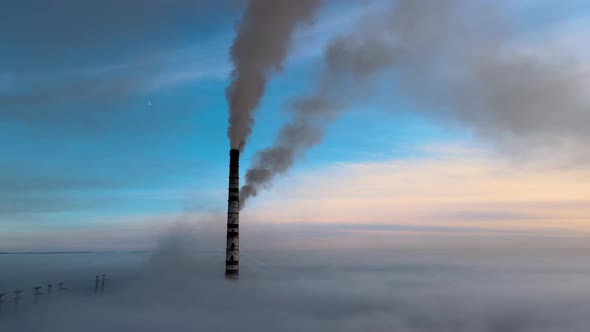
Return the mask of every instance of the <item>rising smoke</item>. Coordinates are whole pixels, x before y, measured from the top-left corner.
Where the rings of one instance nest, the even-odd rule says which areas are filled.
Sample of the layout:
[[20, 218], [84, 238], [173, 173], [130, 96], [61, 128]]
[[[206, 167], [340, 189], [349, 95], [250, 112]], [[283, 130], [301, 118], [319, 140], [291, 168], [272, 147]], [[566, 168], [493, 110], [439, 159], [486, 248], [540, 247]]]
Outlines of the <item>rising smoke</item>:
[[319, 4], [319, 0], [250, 0], [240, 23], [237, 28], [237, 35], [231, 48], [231, 59], [234, 65], [231, 83], [227, 89], [227, 95], [230, 111], [230, 115], [228, 133], [232, 149], [243, 149], [247, 139], [251, 132], [253, 123], [252, 114], [258, 105], [265, 89], [268, 76], [274, 71], [280, 70], [288, 52], [294, 30], [301, 23], [310, 21], [314, 11]]
[[275, 139], [274, 145], [257, 153], [253, 165], [246, 173], [246, 182], [241, 191], [241, 207], [262, 189], [268, 188], [276, 175], [286, 173], [298, 158], [322, 139], [326, 125], [337, 118], [353, 104], [367, 98], [379, 97], [385, 109], [395, 112], [393, 98], [382, 100], [383, 92], [399, 98], [408, 98], [416, 110], [444, 123], [459, 123], [472, 129], [481, 137], [497, 143], [501, 146], [530, 152], [540, 147], [561, 149], [568, 148], [569, 158], [579, 158], [584, 144], [590, 137], [590, 72], [571, 50], [546, 43], [524, 47], [518, 40], [520, 31], [512, 31], [508, 27], [513, 26], [498, 3], [494, 6], [462, 0], [431, 1], [427, 0], [394, 0], [390, 10], [372, 15], [352, 32], [334, 39], [328, 43], [323, 56], [323, 66], [314, 89], [311, 93], [294, 97], [286, 108], [292, 117]]

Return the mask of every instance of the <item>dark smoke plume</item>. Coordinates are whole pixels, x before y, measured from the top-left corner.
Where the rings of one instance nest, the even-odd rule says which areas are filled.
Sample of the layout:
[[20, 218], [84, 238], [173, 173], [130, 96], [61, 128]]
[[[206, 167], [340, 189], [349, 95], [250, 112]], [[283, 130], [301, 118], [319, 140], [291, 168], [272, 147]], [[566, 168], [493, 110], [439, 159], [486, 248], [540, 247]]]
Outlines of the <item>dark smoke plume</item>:
[[[240, 200], [242, 209], [249, 197], [256, 196], [259, 190], [270, 185], [275, 175], [287, 173], [298, 157], [302, 157], [307, 150], [320, 142], [323, 138], [325, 126], [339, 116], [353, 100], [362, 98], [365, 93], [359, 89], [355, 90], [353, 82], [363, 82], [369, 84], [368, 80], [380, 66], [372, 64], [373, 62], [390, 61], [386, 59], [361, 58], [355, 59], [351, 55], [359, 52], [365, 47], [379, 47], [376, 40], [372, 37], [355, 39], [353, 43], [349, 44], [352, 40], [338, 39], [333, 41], [325, 54], [326, 68], [322, 79], [318, 84], [316, 91], [309, 95], [299, 97], [292, 101], [288, 108], [292, 114], [292, 119], [281, 130], [273, 146], [257, 153], [253, 166], [246, 172], [246, 183], [240, 191]], [[349, 67], [345, 72], [339, 69], [343, 66]], [[341, 53], [341, 48], [347, 48], [347, 52]]]
[[230, 51], [234, 68], [231, 75], [232, 80], [226, 92], [230, 110], [230, 115], [228, 133], [232, 149], [243, 149], [247, 139], [251, 132], [253, 123], [252, 113], [257, 107], [264, 92], [268, 75], [274, 71], [280, 70], [285, 59], [290, 45], [293, 33], [298, 24], [302, 22], [309, 22], [320, 0], [250, 0], [240, 23], [237, 28], [237, 34]]
[[251, 168], [246, 172], [246, 183], [242, 188], [240, 201], [243, 208], [248, 199], [269, 186], [276, 175], [286, 173], [296, 160], [304, 155], [307, 150], [320, 142], [327, 124], [339, 116], [354, 103], [370, 98], [386, 103], [383, 108], [394, 112], [391, 99], [381, 100], [384, 93], [409, 98], [415, 110], [427, 113], [433, 118], [443, 122], [460, 123], [474, 130], [480, 137], [491, 140], [504, 147], [532, 152], [537, 148], [570, 148], [569, 156], [579, 158], [583, 153], [583, 143], [590, 140], [590, 106], [589, 71], [565, 48], [552, 47], [551, 43], [520, 48], [515, 31], [509, 31], [507, 23], [499, 5], [491, 7], [482, 2], [477, 3], [464, 0], [431, 1], [427, 0], [393, 0], [391, 10], [374, 14], [351, 33], [330, 41], [323, 55], [323, 68], [313, 91], [309, 94], [295, 97], [286, 108], [293, 116], [280, 132], [273, 146], [258, 153]]

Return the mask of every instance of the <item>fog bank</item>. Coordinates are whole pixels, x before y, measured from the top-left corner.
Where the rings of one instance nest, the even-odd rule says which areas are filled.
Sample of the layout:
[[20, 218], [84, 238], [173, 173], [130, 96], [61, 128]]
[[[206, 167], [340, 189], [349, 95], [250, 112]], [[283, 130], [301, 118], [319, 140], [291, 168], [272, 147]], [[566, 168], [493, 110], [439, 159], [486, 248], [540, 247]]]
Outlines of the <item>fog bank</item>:
[[[12, 331], [196, 331], [277, 331], [449, 331], [481, 332], [486, 331], [587, 331], [590, 321], [585, 310], [590, 304], [590, 268], [585, 264], [587, 251], [505, 247], [501, 249], [437, 248], [427, 246], [367, 248], [357, 250], [334, 248], [308, 250], [303, 240], [299, 251], [275, 245], [275, 250], [252, 251], [247, 247], [242, 250], [240, 281], [228, 281], [223, 278], [223, 251], [209, 251], [212, 233], [182, 229], [163, 240], [145, 267], [143, 276], [126, 287], [98, 297], [67, 297], [48, 306], [40, 306], [20, 317], [0, 320], [0, 324]], [[331, 234], [343, 243], [355, 235]], [[280, 231], [270, 231], [268, 235], [288, 237]]]

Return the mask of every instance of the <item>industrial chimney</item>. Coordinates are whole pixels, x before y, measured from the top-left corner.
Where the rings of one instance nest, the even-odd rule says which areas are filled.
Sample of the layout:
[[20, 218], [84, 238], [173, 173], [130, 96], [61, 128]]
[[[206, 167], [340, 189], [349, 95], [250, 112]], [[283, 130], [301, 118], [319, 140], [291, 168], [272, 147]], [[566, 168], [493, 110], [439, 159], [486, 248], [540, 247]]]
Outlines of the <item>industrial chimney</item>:
[[226, 265], [225, 274], [226, 278], [235, 279], [239, 278], [239, 155], [240, 153], [238, 149], [230, 149], [230, 156], [229, 177], [228, 198], [227, 229], [226, 256]]

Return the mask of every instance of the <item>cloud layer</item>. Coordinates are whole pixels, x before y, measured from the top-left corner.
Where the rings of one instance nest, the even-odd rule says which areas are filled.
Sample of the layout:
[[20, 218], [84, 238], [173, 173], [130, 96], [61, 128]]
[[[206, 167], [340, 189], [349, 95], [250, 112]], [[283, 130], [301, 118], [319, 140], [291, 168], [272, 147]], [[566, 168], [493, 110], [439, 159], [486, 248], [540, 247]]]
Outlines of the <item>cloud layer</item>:
[[288, 251], [275, 247], [273, 251], [243, 252], [241, 280], [233, 282], [224, 281], [222, 252], [204, 253], [198, 237], [187, 236], [187, 231], [165, 240], [142, 271], [142, 277], [100, 298], [67, 297], [46, 307], [40, 306], [18, 318], [2, 320], [0, 324], [15, 331], [126, 331], [130, 330], [159, 331], [166, 329], [177, 331], [232, 331], [238, 329], [245, 331], [360, 331], [380, 331], [389, 330], [413, 332], [453, 331], [478, 332], [586, 331], [590, 324], [586, 312], [590, 297], [583, 251], [531, 250], [506, 247], [502, 250], [480, 250], [420, 249], [342, 250]]
[[530, 232], [566, 233], [573, 234], [590, 231], [588, 220], [590, 188], [587, 183], [590, 173], [584, 169], [558, 169], [542, 167], [535, 165], [516, 165], [498, 159], [497, 155], [487, 153], [480, 149], [455, 146], [410, 146], [413, 151], [423, 153], [422, 157], [386, 160], [378, 162], [359, 162], [341, 163], [318, 169], [310, 170], [302, 169], [286, 179], [282, 179], [276, 187], [263, 194], [260, 201], [255, 201], [242, 213], [244, 220], [271, 221], [279, 223], [300, 223], [405, 225], [409, 226], [476, 227], [482, 232], [500, 229]]

